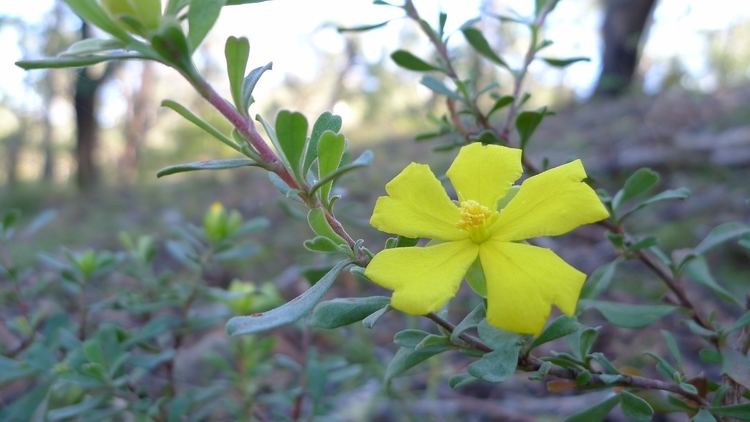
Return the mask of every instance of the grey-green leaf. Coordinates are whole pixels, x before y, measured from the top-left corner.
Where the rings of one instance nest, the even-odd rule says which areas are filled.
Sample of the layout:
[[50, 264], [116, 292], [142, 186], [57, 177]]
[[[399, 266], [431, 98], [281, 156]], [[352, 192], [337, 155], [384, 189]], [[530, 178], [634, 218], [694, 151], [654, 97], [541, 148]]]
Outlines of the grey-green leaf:
[[434, 77], [429, 75], [426, 75], [421, 78], [420, 83], [431, 90], [435, 93], [456, 100], [461, 100], [461, 97], [453, 90], [449, 88], [441, 81]]
[[172, 100], [164, 100], [161, 105], [171, 109], [178, 113], [184, 118], [197, 126], [221, 142], [238, 152], [242, 152], [241, 148], [238, 144], [212, 125], [198, 116], [182, 105]]
[[143, 55], [131, 53], [111, 53], [107, 54], [80, 56], [64, 56], [53, 58], [34, 60], [24, 60], [14, 63], [18, 66], [26, 70], [53, 68], [60, 68], [83, 67], [103, 62], [117, 60], [140, 59], [146, 59]]
[[290, 324], [300, 319], [311, 311], [316, 304], [320, 301], [333, 284], [339, 275], [350, 263], [349, 261], [342, 261], [338, 263], [315, 284], [299, 296], [287, 303], [267, 312], [253, 315], [236, 317], [229, 320], [226, 326], [227, 331], [231, 336], [262, 332]]
[[320, 303], [314, 310], [311, 319], [311, 324], [316, 327], [330, 329], [348, 325], [362, 320], [376, 311], [389, 304], [391, 298], [382, 296], [371, 296], [373, 297], [353, 298], [338, 298]]
[[686, 265], [684, 270], [688, 278], [712, 290], [717, 296], [723, 300], [739, 307], [739, 308], [743, 308], [742, 303], [738, 300], [736, 296], [722, 286], [715, 280], [707, 263], [705, 258], [699, 255], [700, 256], [694, 256]]
[[738, 222], [728, 222], [720, 225], [711, 230], [707, 236], [694, 248], [695, 253], [701, 255], [724, 243], [737, 239], [750, 233], [750, 227], [746, 224]]
[[161, 177], [178, 173], [202, 170], [217, 170], [251, 166], [259, 166], [258, 163], [250, 159], [244, 158], [235, 158], [233, 159], [226, 159], [206, 160], [187, 163], [169, 166], [161, 169], [157, 172], [157, 177]]
[[746, 403], [742, 404], [725, 406], [716, 406], [709, 409], [713, 415], [723, 417], [733, 418], [741, 420], [750, 420], [750, 403]]
[[592, 407], [580, 412], [566, 418], [564, 422], [584, 422], [603, 421], [611, 411], [620, 401], [620, 395], [615, 395], [607, 399]]
[[611, 323], [615, 325], [627, 328], [641, 328], [649, 325], [668, 315], [679, 308], [669, 305], [641, 305], [602, 301], [587, 300], [580, 302], [587, 307], [592, 307], [596, 309]]
[[270, 62], [265, 65], [255, 68], [244, 78], [242, 85], [242, 96], [241, 101], [242, 109], [246, 111], [251, 106], [254, 101], [252, 94], [257, 83], [262, 75], [273, 67], [272, 62]]
[[589, 277], [587, 281], [584, 285], [580, 297], [583, 299], [595, 299], [607, 290], [616, 272], [617, 266], [621, 260], [617, 259], [596, 269]]

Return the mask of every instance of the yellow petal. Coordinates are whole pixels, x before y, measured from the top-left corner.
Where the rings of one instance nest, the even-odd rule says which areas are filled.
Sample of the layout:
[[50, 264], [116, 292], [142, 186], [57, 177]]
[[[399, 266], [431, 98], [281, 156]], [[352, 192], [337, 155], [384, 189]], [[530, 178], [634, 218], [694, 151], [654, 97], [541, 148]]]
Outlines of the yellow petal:
[[466, 272], [478, 255], [478, 246], [469, 240], [462, 240], [442, 243], [433, 246], [396, 248], [383, 250], [374, 257], [365, 270], [365, 275], [375, 283], [395, 291], [390, 302], [393, 307], [403, 312], [414, 315], [422, 315], [439, 310], [451, 298], [455, 295]]
[[386, 185], [386, 191], [389, 195], [378, 198], [370, 221], [371, 225], [381, 231], [413, 238], [429, 238], [441, 240], [456, 240], [468, 237], [466, 232], [459, 229], [457, 225], [460, 219], [460, 214], [458, 208], [450, 199], [441, 184], [427, 165], [412, 163]]
[[494, 239], [506, 241], [521, 240], [541, 236], [554, 236], [566, 233], [581, 225], [592, 223], [607, 218], [609, 214], [595, 192], [581, 180], [586, 179], [586, 173], [580, 160], [576, 160], [531, 177], [523, 182], [518, 192], [502, 211], [492, 229]]
[[497, 145], [483, 145], [479, 143], [473, 143], [461, 148], [456, 158], [446, 173], [456, 190], [460, 201], [474, 200], [487, 207], [494, 210], [499, 199], [504, 196], [511, 186], [522, 174], [521, 155], [521, 150]]
[[549, 249], [519, 243], [488, 241], [481, 245], [479, 256], [486, 278], [488, 307], [487, 319], [490, 324], [508, 331], [526, 334], [537, 334], [542, 330], [554, 303], [565, 314], [572, 315], [575, 311], [577, 301], [586, 276], [563, 260]]

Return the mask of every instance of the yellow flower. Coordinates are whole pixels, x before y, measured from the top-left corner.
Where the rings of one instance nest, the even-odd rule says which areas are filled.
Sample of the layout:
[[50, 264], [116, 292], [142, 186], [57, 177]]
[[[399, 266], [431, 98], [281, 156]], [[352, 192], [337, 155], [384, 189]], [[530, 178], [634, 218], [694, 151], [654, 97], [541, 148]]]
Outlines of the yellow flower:
[[608, 218], [608, 212], [592, 189], [583, 182], [586, 174], [580, 159], [527, 178], [503, 209], [497, 210], [498, 201], [504, 197], [522, 173], [521, 149], [475, 143], [462, 148], [446, 174], [457, 192], [458, 202], [452, 201], [428, 165], [412, 163], [386, 185], [387, 196], [378, 198], [370, 223], [380, 231], [409, 237], [435, 239], [428, 246], [386, 249], [377, 254], [366, 268], [365, 275], [377, 284], [394, 291], [390, 302], [393, 307], [411, 315], [422, 315], [439, 310], [457, 291], [469, 267], [478, 258], [485, 274], [487, 293], [487, 319], [490, 324], [508, 331], [527, 334], [538, 334], [544, 326], [553, 304], [566, 314], [573, 314], [586, 275], [568, 264], [549, 249], [533, 246], [520, 241], [535, 237], [561, 235], [579, 226]]

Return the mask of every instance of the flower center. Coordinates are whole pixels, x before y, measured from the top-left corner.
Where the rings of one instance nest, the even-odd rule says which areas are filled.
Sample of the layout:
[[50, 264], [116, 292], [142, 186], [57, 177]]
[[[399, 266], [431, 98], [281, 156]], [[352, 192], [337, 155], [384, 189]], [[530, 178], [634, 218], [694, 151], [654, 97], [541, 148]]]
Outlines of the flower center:
[[469, 234], [471, 239], [476, 242], [482, 242], [490, 236], [487, 229], [496, 218], [498, 213], [494, 211], [474, 200], [466, 200], [459, 203], [459, 209], [461, 218], [457, 225], [461, 229], [466, 230]]

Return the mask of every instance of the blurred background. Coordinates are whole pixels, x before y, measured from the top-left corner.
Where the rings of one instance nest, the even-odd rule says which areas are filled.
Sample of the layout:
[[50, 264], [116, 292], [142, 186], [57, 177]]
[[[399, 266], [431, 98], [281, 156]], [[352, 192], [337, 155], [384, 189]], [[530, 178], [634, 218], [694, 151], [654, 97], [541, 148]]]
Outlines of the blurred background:
[[[229, 127], [174, 71], [151, 63], [131, 62], [107, 64], [80, 70], [21, 70], [13, 62], [56, 54], [83, 36], [98, 33], [85, 25], [60, 0], [0, 1], [0, 210], [19, 209], [27, 222], [44, 212], [53, 215], [43, 234], [12, 245], [17, 262], [33, 262], [40, 251], [55, 254], [61, 246], [112, 249], [119, 247], [118, 232], [168, 236], [173, 225], [198, 221], [215, 200], [249, 217], [267, 216], [273, 229], [257, 235], [263, 247], [253, 258], [204, 274], [211, 283], [225, 287], [234, 277], [278, 281], [283, 291], [306, 265], [321, 264], [321, 259], [301, 248], [309, 229], [281, 199], [264, 174], [245, 168], [232, 171], [180, 174], [157, 180], [156, 170], [170, 164], [231, 156], [232, 152], [159, 104], [164, 98], [179, 101], [225, 130]], [[548, 105], [558, 114], [546, 120], [529, 147], [531, 160], [556, 163], [582, 156], [591, 176], [613, 190], [636, 168], [647, 166], [662, 172], [662, 188], [688, 186], [695, 194], [688, 203], [661, 207], [660, 212], [632, 223], [655, 232], [666, 249], [692, 243], [720, 221], [749, 220], [747, 179], [750, 165], [750, 3], [733, 0], [562, 0], [549, 19], [544, 35], [554, 41], [546, 56], [590, 58], [561, 69], [534, 62], [525, 87], [532, 95], [527, 108]], [[271, 120], [280, 109], [302, 110], [310, 121], [327, 109], [342, 116], [348, 141], [354, 150], [373, 148], [376, 159], [371, 169], [343, 179], [338, 188], [348, 195], [336, 206], [357, 235], [380, 239], [367, 226], [370, 211], [385, 182], [410, 161], [430, 162], [441, 172], [452, 157], [432, 151], [434, 144], [413, 142], [416, 134], [431, 130], [428, 116], [445, 114], [445, 103], [419, 82], [421, 75], [398, 68], [388, 56], [399, 47], [433, 58], [432, 46], [399, 9], [376, 6], [365, 0], [277, 0], [225, 10], [195, 59], [202, 73], [228, 97], [223, 54], [224, 41], [229, 34], [250, 38], [250, 68], [274, 62], [256, 88], [254, 111]], [[483, 16], [479, 26], [508, 63], [520, 63], [528, 41], [526, 28], [493, 19], [496, 13], [530, 15], [534, 7], [532, 0], [414, 1], [424, 18], [436, 23], [440, 10], [448, 13], [447, 33], [455, 32], [468, 20]], [[481, 390], [478, 395], [499, 394], [521, 411], [555, 412], [583, 407], [587, 398], [570, 397], [570, 402], [533, 402], [540, 389], [525, 382], [521, 391]], [[499, 83], [510, 94], [512, 79], [478, 58], [458, 32], [448, 45], [463, 69]], [[504, 410], [467, 399], [442, 403], [455, 413], [469, 405], [493, 417], [509, 417]], [[572, 250], [562, 255], [591, 272], [602, 257]], [[341, 32], [336, 29], [387, 22], [385, 26], [369, 32]], [[440, 404], [420, 395], [416, 414]], [[388, 345], [393, 330], [386, 329], [369, 340]], [[727, 265], [720, 271], [747, 274], [748, 268]], [[359, 288], [351, 281], [343, 287], [353, 296]], [[350, 391], [365, 392], [371, 384], [365, 383]], [[612, 340], [613, 349], [627, 340]]]

